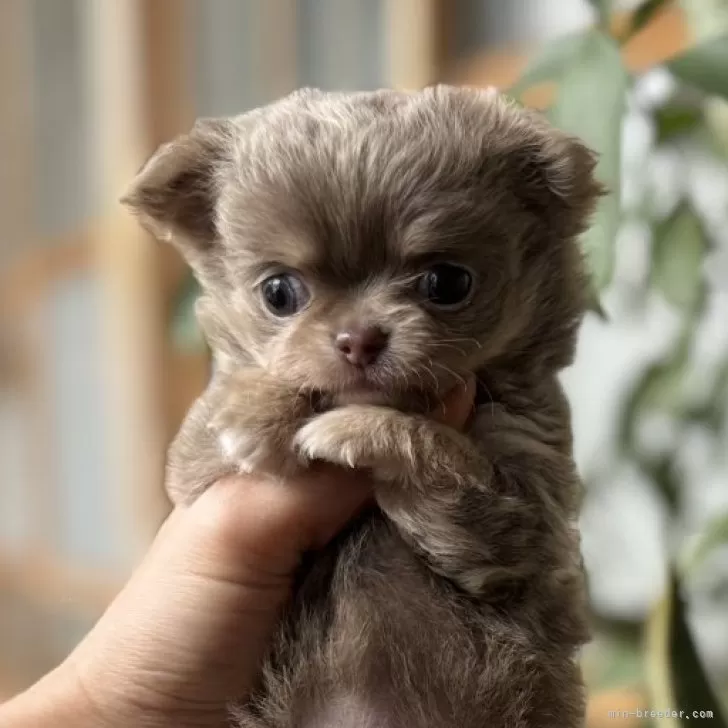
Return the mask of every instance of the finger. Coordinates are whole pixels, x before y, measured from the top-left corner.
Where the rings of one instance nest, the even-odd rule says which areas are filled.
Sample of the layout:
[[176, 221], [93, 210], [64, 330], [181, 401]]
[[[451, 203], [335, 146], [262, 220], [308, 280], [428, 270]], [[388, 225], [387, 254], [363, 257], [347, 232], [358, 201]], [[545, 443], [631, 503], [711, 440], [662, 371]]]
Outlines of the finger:
[[[257, 569], [273, 574], [284, 575], [292, 573], [302, 552], [323, 546], [371, 500], [372, 486], [368, 476], [323, 463], [313, 463], [307, 471], [285, 479], [261, 475], [245, 475], [226, 478], [214, 485], [189, 507], [187, 517], [196, 524], [198, 542], [212, 543], [223, 553], [214, 560], [215, 565], [232, 569], [246, 569], [253, 563]], [[236, 578], [235, 573], [226, 573], [225, 578], [232, 581]]]
[[[290, 595], [294, 555], [261, 553], [254, 539], [262, 521], [276, 517], [264, 511], [277, 509], [270, 498], [261, 497], [255, 483], [229, 480], [212, 487], [188, 508], [175, 510], [159, 531], [153, 546], [117, 598], [70, 658], [74, 669], [92, 689], [105, 715], [121, 715], [123, 725], [148, 725], [136, 713], [142, 709], [152, 715], [171, 710], [185, 711], [202, 725], [223, 725], [222, 719], [214, 723], [201, 720], [207, 712], [224, 715], [226, 702], [246, 693], [254, 681], [283, 607]], [[246, 508], [245, 490], [251, 490], [250, 508]], [[282, 563], [278, 557], [291, 559], [291, 564]], [[257, 505], [264, 513], [254, 512]]]
[[430, 416], [437, 421], [449, 425], [457, 429], [463, 429], [473, 409], [476, 390], [476, 381], [474, 375], [469, 375], [463, 384], [459, 384], [450, 391], [438, 407]]
[[302, 544], [305, 550], [320, 548], [330, 541], [341, 529], [363, 510], [374, 503], [372, 479], [366, 471], [354, 471], [326, 463], [312, 463], [308, 471], [301, 479], [298, 491], [302, 498], [299, 512], [306, 527]]

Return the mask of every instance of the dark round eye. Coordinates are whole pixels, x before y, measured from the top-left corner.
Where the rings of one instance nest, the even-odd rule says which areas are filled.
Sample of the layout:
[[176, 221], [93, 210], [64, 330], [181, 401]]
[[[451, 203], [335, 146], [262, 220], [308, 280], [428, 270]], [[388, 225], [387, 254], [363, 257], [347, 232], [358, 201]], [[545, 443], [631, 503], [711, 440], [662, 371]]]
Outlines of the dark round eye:
[[446, 263], [434, 265], [418, 279], [417, 286], [418, 293], [432, 304], [441, 307], [454, 307], [466, 300], [472, 288], [472, 274], [466, 269], [457, 265]]
[[261, 283], [261, 290], [264, 301], [271, 312], [280, 317], [290, 316], [301, 310], [309, 300], [309, 293], [302, 281], [292, 273], [282, 273], [268, 278]]

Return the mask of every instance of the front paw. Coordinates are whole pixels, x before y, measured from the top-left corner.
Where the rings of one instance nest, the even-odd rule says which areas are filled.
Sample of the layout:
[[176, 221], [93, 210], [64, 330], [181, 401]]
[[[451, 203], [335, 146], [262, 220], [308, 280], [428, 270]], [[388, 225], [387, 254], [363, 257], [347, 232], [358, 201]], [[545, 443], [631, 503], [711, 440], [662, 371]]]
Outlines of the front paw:
[[411, 453], [408, 417], [402, 413], [383, 407], [360, 405], [349, 405], [315, 416], [298, 431], [294, 439], [294, 446], [303, 460], [322, 460], [346, 467], [372, 469], [377, 477], [390, 479], [399, 475], [405, 467], [411, 465]]

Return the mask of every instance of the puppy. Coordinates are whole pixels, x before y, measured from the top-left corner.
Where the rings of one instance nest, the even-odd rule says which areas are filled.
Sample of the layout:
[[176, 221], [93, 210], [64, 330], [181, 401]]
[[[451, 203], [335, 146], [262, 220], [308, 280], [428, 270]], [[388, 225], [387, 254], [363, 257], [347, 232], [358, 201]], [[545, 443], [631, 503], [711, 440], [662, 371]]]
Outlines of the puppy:
[[[576, 237], [585, 229], [601, 190], [593, 175], [595, 156], [578, 141], [550, 128], [540, 116], [517, 107], [494, 92], [438, 86], [419, 92], [327, 93], [307, 89], [237, 118], [199, 121], [190, 133], [162, 147], [142, 169], [125, 201], [152, 232], [180, 247], [203, 286], [198, 315], [216, 359], [214, 378], [187, 418], [169, 453], [168, 489], [176, 503], [193, 497], [225, 473], [256, 471], [281, 474], [318, 459], [373, 472], [377, 508], [362, 517], [316, 557], [304, 574], [263, 671], [259, 689], [247, 703], [234, 709], [236, 724], [245, 728], [569, 728], [583, 723], [584, 692], [576, 657], [588, 635], [583, 577], [576, 524], [581, 488], [572, 460], [569, 412], [556, 374], [573, 359], [577, 329], [585, 308], [585, 273]], [[423, 415], [464, 375], [473, 373], [480, 383], [475, 413], [464, 435]]]

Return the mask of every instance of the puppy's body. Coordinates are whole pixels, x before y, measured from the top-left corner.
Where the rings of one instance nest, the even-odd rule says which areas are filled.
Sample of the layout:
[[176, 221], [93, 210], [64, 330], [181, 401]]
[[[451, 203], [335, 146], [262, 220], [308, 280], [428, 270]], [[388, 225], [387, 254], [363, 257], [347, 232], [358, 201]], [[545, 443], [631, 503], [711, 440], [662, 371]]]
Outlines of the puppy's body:
[[[575, 237], [583, 230], [599, 189], [592, 177], [593, 159], [584, 147], [491, 93], [439, 87], [414, 94], [387, 91], [350, 95], [304, 91], [232, 121], [207, 122], [158, 153], [142, 171], [129, 200], [152, 230], [182, 247], [205, 288], [199, 315], [218, 362], [215, 377], [188, 417], [170, 452], [168, 487], [176, 501], [194, 496], [224, 473], [247, 470], [289, 473], [313, 458], [373, 471], [377, 507], [358, 520], [307, 567], [252, 700], [235, 710], [239, 725], [249, 728], [451, 728], [577, 726], [583, 721], [584, 695], [575, 656], [587, 636], [582, 573], [575, 522], [581, 488], [572, 463], [569, 415], [555, 374], [572, 359], [575, 333], [584, 307], [584, 280]], [[476, 373], [481, 385], [475, 414], [464, 435], [423, 416], [464, 373]]]

